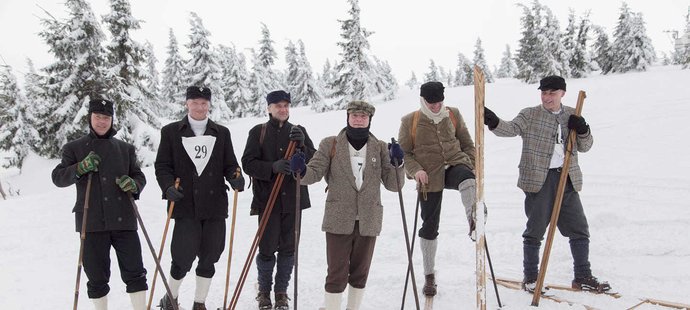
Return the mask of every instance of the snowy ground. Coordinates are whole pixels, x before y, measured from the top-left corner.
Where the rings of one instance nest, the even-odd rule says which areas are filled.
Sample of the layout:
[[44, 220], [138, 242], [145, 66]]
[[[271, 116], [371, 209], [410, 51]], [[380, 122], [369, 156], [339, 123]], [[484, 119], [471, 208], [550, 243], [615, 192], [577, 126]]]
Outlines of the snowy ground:
[[[638, 298], [648, 297], [690, 304], [690, 235], [686, 229], [690, 224], [690, 163], [684, 159], [689, 148], [682, 133], [688, 133], [685, 123], [690, 116], [690, 71], [672, 67], [656, 67], [645, 73], [604, 76], [569, 81], [565, 103], [574, 107], [578, 89], [588, 91], [583, 113], [591, 127], [596, 141], [591, 151], [579, 157], [586, 181], [581, 196], [589, 221], [591, 234], [591, 261], [595, 275], [610, 282], [623, 298], [559, 292], [559, 296], [602, 309], [625, 309], [638, 303]], [[0, 309], [34, 309], [67, 308], [72, 301], [79, 242], [70, 212], [75, 198], [74, 187], [59, 189], [52, 185], [49, 174], [58, 161], [33, 158], [29, 159], [21, 176], [16, 170], [0, 170], [0, 179], [5, 190], [21, 194], [0, 203]], [[521, 139], [500, 139], [486, 131], [486, 199], [489, 210], [487, 235], [495, 270], [499, 276], [520, 279], [522, 258], [521, 235], [525, 221], [522, 206], [524, 195], [516, 186]], [[458, 193], [446, 191], [437, 263], [439, 292], [435, 302], [436, 309], [474, 309], [474, 245], [466, 236], [467, 229]], [[400, 305], [407, 261], [397, 193], [384, 192], [382, 199], [385, 207], [384, 227], [378, 242], [362, 309], [397, 309]], [[320, 227], [323, 214], [324, 186], [322, 182], [311, 187], [312, 208], [304, 212], [300, 256], [299, 301], [301, 309], [317, 309], [322, 303], [325, 272], [325, 239]], [[539, 94], [535, 86], [512, 80], [501, 80], [487, 86], [486, 104], [504, 119], [511, 119], [521, 108], [539, 104]], [[400, 117], [418, 107], [418, 91], [400, 90], [398, 100], [378, 104], [371, 130], [383, 141], [397, 135]], [[248, 216], [251, 193], [246, 191], [240, 195], [231, 281], [231, 294], [256, 229], [256, 218]], [[144, 168], [149, 184], [138, 204], [156, 249], [159, 245], [165, 219], [165, 212], [152, 167]], [[335, 134], [344, 126], [346, 117], [344, 111], [316, 114], [306, 108], [294, 108], [291, 120], [306, 127], [316, 144], [326, 136]], [[569, 284], [572, 277], [572, 264], [567, 240], [559, 235], [555, 241], [547, 276], [547, 283]], [[461, 87], [446, 90], [446, 104], [459, 107], [469, 127], [473, 128], [473, 87]], [[207, 304], [211, 310], [222, 305], [227, 249], [219, 262]], [[110, 301], [111, 309], [129, 309], [129, 304], [117, 267], [113, 261]], [[239, 119], [229, 124], [238, 156], [242, 154], [248, 129], [264, 119]], [[505, 309], [530, 309], [531, 295], [499, 287]], [[239, 309], [253, 309], [256, 273], [253, 267], [239, 303]], [[406, 183], [403, 193], [409, 227], [413, 222], [415, 194], [413, 183]], [[183, 307], [190, 308], [194, 289], [192, 276], [182, 286], [180, 299]], [[581, 305], [570, 306], [542, 300], [541, 307], [548, 309], [584, 309]], [[418, 285], [423, 282], [421, 256], [417, 247], [414, 258]], [[145, 263], [151, 276], [155, 267], [148, 250], [144, 245]], [[492, 289], [486, 293], [490, 309], [498, 308]], [[169, 269], [169, 253], [166, 249], [163, 259], [164, 271]], [[414, 309], [412, 294], [408, 292], [407, 309]], [[91, 309], [91, 305], [83, 296], [80, 309]], [[156, 300], [163, 295], [163, 285], [158, 282]], [[86, 297], [86, 280], [83, 276], [81, 292]], [[640, 309], [655, 309], [659, 306], [645, 306]]]

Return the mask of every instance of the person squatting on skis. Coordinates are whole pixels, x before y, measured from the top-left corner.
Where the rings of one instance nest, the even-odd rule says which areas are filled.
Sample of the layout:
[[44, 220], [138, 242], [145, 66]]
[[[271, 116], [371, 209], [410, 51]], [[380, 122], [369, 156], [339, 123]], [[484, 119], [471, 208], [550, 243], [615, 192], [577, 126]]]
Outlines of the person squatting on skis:
[[[256, 298], [260, 309], [273, 309], [270, 294], [273, 282], [273, 270], [276, 269], [274, 289], [275, 295], [275, 309], [288, 309], [289, 305], [287, 290], [294, 264], [295, 242], [295, 232], [296, 182], [290, 169], [290, 161], [284, 158], [290, 141], [296, 141], [298, 150], [304, 153], [308, 161], [316, 150], [304, 127], [288, 122], [291, 101], [290, 94], [282, 90], [270, 92], [266, 97], [269, 120], [265, 123], [254, 126], [249, 132], [244, 152], [241, 161], [246, 173], [252, 178], [253, 197], [250, 214], [258, 216], [259, 224], [264, 216], [270, 217], [260, 242], [256, 260], [258, 275], [259, 292]], [[263, 215], [275, 181], [279, 174], [285, 175], [272, 211], [269, 215]], [[307, 186], [300, 186], [300, 208], [305, 209], [311, 207]]]
[[[161, 139], [155, 162], [155, 171], [158, 183], [163, 192], [163, 199], [176, 202], [172, 217], [175, 221], [171, 243], [171, 264], [169, 284], [174, 300], [171, 301], [167, 295], [161, 300], [160, 306], [164, 309], [173, 309], [173, 302], [177, 303], [181, 283], [197, 257], [196, 282], [193, 310], [206, 310], [205, 302], [215, 270], [214, 265], [219, 259], [224, 249], [226, 228], [225, 221], [228, 215], [228, 199], [226, 179], [234, 190], [242, 191], [244, 186], [244, 178], [234, 176], [239, 165], [236, 159], [229, 129], [208, 119], [208, 114], [211, 102], [211, 90], [206, 87], [191, 86], [186, 89], [186, 107], [189, 113], [181, 120], [168, 124], [161, 129]], [[173, 182], [180, 177], [180, 187], [176, 189]]]
[[574, 115], [576, 109], [562, 104], [562, 99], [566, 92], [566, 82], [561, 76], [547, 76], [541, 80], [538, 88], [541, 92], [541, 105], [522, 109], [512, 121], [501, 120], [493, 111], [485, 107], [484, 122], [495, 135], [501, 137], [513, 137], [519, 135], [522, 139], [522, 152], [519, 168], [518, 187], [525, 192], [525, 213], [527, 217], [526, 229], [523, 233], [523, 290], [534, 292], [538, 275], [539, 253], [542, 240], [550, 220], [565, 154], [565, 140], [570, 130], [575, 130], [577, 134], [568, 172], [569, 176], [565, 190], [557, 226], [563, 236], [568, 237], [574, 264], [574, 274], [573, 287], [585, 290], [594, 290], [605, 291], [610, 290], [610, 284], [600, 281], [592, 275], [589, 259], [589, 231], [586, 217], [578, 193], [583, 187], [582, 173], [578, 163], [578, 152], [586, 152], [592, 147], [593, 139], [590, 128], [583, 117]]
[[[403, 154], [398, 144], [387, 147], [386, 142], [377, 139], [369, 130], [375, 108], [365, 101], [353, 101], [347, 105], [347, 126], [336, 136], [327, 137], [321, 141], [317, 152], [307, 166], [304, 154], [298, 153], [291, 158], [291, 170], [303, 172], [302, 184], [313, 184], [325, 177], [328, 187], [322, 229], [326, 233], [327, 275], [325, 282], [325, 310], [341, 310], [341, 301], [344, 290], [349, 285], [347, 303], [347, 310], [358, 310], [361, 304], [377, 237], [381, 231], [383, 212], [380, 189], [381, 184], [390, 191], [397, 192], [399, 183], [401, 187], [405, 180], [402, 171]], [[394, 167], [388, 148], [395, 155], [399, 167]], [[400, 169], [399, 179], [396, 179], [396, 169]]]
[[419, 230], [420, 246], [422, 252], [425, 278], [423, 293], [427, 296], [435, 296], [437, 292], [435, 277], [435, 260], [443, 194], [444, 189], [459, 190], [469, 226], [470, 236], [475, 229], [473, 207], [476, 202], [476, 185], [474, 172], [475, 154], [475, 146], [458, 108], [444, 106], [444, 87], [441, 82], [431, 81], [420, 86], [420, 109], [403, 117], [399, 131], [399, 142], [405, 154], [405, 170], [409, 176], [413, 176], [417, 183], [418, 199], [420, 199], [422, 226]]
[[73, 209], [77, 232], [81, 232], [87, 184], [87, 174], [92, 173], [92, 180], [86, 222], [86, 236], [83, 247], [83, 268], [88, 279], [87, 292], [97, 310], [107, 309], [107, 295], [111, 289], [108, 284], [110, 276], [110, 247], [115, 249], [122, 278], [135, 310], [142, 310], [146, 308], [146, 271], [143, 265], [140, 241], [137, 232], [137, 220], [127, 193], [131, 194], [137, 200], [146, 183], [145, 177], [138, 164], [135, 152], [135, 147], [114, 137], [117, 131], [113, 126], [114, 103], [103, 99], [94, 99], [89, 102], [87, 118], [90, 130], [88, 134], [63, 146], [61, 162], [52, 170], [52, 182], [59, 187], [66, 187], [76, 183], [77, 200]]

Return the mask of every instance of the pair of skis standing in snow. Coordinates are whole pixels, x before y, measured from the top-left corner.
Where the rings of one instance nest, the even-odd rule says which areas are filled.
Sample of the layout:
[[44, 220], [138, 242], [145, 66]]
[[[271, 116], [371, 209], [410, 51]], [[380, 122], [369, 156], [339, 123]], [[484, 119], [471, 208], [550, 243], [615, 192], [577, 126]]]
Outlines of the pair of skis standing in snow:
[[[555, 121], [560, 125], [556, 126], [552, 126], [557, 128], [566, 127], [573, 130], [578, 131], [578, 138], [585, 138], [589, 137], [589, 146], [586, 146], [586, 142], [584, 147], [581, 149], [578, 142], [578, 150], [582, 151], [586, 151], [591, 145], [591, 135], [589, 132], [589, 128], [581, 117], [571, 116], [568, 114], [572, 114], [572, 109], [565, 109], [560, 103], [560, 99], [563, 95], [565, 91], [565, 83], [562, 78], [556, 77], [548, 77], [541, 81], [540, 86], [541, 91], [542, 89], [542, 105], [538, 107], [525, 109], [521, 113], [516, 119], [511, 122], [505, 122], [500, 120], [496, 117], [494, 113], [487, 109], [485, 110], [485, 114], [484, 121], [489, 127], [492, 131], [498, 128], [500, 129], [495, 132], [499, 135], [510, 136], [514, 136], [519, 134], [523, 136], [524, 145], [530, 145], [529, 141], [525, 141], [529, 130], [530, 130], [535, 126], [530, 126], [530, 122], [535, 114], [540, 115], [533, 110], [538, 109], [542, 109], [538, 111], [540, 112], [549, 111], [554, 117]], [[406, 165], [408, 168], [408, 173], [412, 174], [421, 186], [422, 191], [426, 193], [425, 204], [422, 205], [422, 218], [426, 224], [422, 224], [422, 230], [420, 230], [420, 236], [424, 241], [420, 241], [422, 244], [422, 250], [424, 255], [425, 275], [425, 286], [424, 290], [425, 294], [430, 295], [435, 294], [435, 283], [433, 275], [433, 258], [435, 255], [435, 238], [431, 239], [424, 238], [424, 236], [422, 236], [422, 232], [425, 231], [424, 227], [431, 227], [433, 232], [434, 225], [434, 221], [435, 217], [439, 215], [440, 209], [440, 194], [436, 201], [434, 196], [438, 194], [438, 190], [434, 191], [435, 187], [430, 187], [429, 184], [436, 186], [439, 184], [433, 184], [433, 182], [429, 182], [429, 174], [421, 168], [416, 171], [412, 171], [409, 167], [415, 165], [410, 165], [410, 161], [409, 158], [413, 158], [413, 162], [414, 161], [424, 157], [422, 153], [419, 157], [413, 150], [415, 149], [407, 149], [405, 153]], [[452, 110], [441, 109], [443, 106], [443, 88], [442, 84], [438, 83], [426, 83], [422, 88], [422, 107], [421, 111], [423, 116], [419, 116], [420, 113], [416, 113], [417, 115], [416, 117], [405, 117], [409, 120], [411, 118], [413, 119], [413, 123], [415, 122], [414, 118], [422, 118], [423, 122], [418, 122], [416, 126], [420, 127], [419, 123], [432, 125], [436, 127], [445, 120], [446, 127], [452, 127], [448, 125], [453, 122], [453, 129], [454, 133], [458, 135], [463, 135], [463, 133], [461, 132], [458, 134], [458, 127], [462, 131], [464, 124], [464, 123], [460, 121], [461, 125], [458, 125], [457, 119], [454, 121], [450, 119], [449, 113], [456, 113]], [[472, 188], [474, 185], [467, 183], [472, 183], [474, 182], [467, 182], [473, 178], [469, 177], [465, 177], [468, 175], [465, 172], [469, 171], [470, 175], [472, 173], [471, 168], [466, 166], [469, 166], [463, 163], [461, 167], [455, 168], [456, 165], [452, 165], [448, 163], [447, 159], [444, 158], [444, 162], [441, 166], [441, 176], [445, 179], [445, 177], [450, 171], [450, 175], [456, 178], [448, 178], [453, 180], [453, 182], [458, 182], [457, 187], [451, 187], [456, 188], [461, 191], [461, 195], [463, 196], [463, 202], [468, 201], [468, 202], [472, 201], [472, 197], [469, 190], [468, 192], [466, 188]], [[72, 163], [68, 163], [68, 165], [64, 165], [66, 162], [63, 155], [63, 163], [61, 163], [62, 167], [59, 164], [56, 170], [63, 169], [66, 167], [71, 167], [71, 169], [76, 170], [76, 173], [73, 173], [73, 175], [78, 177], [73, 178], [78, 181], [84, 174], [91, 172], [96, 172], [100, 158], [95, 158], [90, 155], [86, 155], [82, 161], [76, 161], [74, 157], [68, 158]], [[578, 257], [576, 257], [577, 247], [573, 247], [573, 240], [588, 239], [586, 238], [573, 238], [572, 236], [568, 236], [571, 238], [571, 248], [573, 248], [573, 253], [575, 260], [576, 275], [576, 279], [574, 280], [573, 285], [577, 284], [584, 288], [602, 289], [606, 289], [607, 285], [604, 283], [599, 283], [595, 278], [591, 276], [591, 270], [582, 278], [583, 273], [578, 274]], [[124, 192], [130, 192], [139, 193], [144, 184], [136, 186], [136, 182], [121, 182], [122, 177], [118, 177], [116, 183], [120, 188]], [[234, 176], [229, 178], [228, 179], [235, 190], [241, 190], [243, 183], [243, 178], [238, 177], [231, 173], [228, 174], [228, 171], [232, 171], [232, 169], [220, 169], [224, 171], [224, 174]], [[523, 166], [521, 163], [521, 173], [519, 185], [525, 192], [529, 200], [530, 195], [534, 193], [523, 187], [525, 184], [529, 184], [530, 177], [523, 178], [523, 168], [528, 170], [531, 167], [527, 166]], [[531, 270], [528, 265], [529, 261], [527, 256], [528, 254], [527, 250], [525, 250], [525, 274], [524, 285], [526, 289], [530, 289], [529, 284], [532, 282], [530, 277], [531, 273], [529, 273]], [[553, 154], [557, 155], [553, 155], [548, 165], [552, 165], [554, 161], [552, 158], [558, 156], [559, 152], [558, 151], [559, 147], [558, 143], [559, 139], [563, 137], [562, 133], [560, 137], [556, 136], [552, 136], [549, 138], [554, 138], [555, 141], [551, 141], [552, 145], [556, 144], [553, 151], [552, 149]], [[291, 164], [291, 168], [298, 168], [293, 170], [299, 171], [299, 168], [305, 168], [301, 171], [307, 172], [310, 171], [304, 165], [300, 165], [299, 161], [292, 160]], [[175, 189], [174, 185], [167, 186], [167, 188], [161, 184], [162, 188], [166, 188], [166, 198], [174, 198], [175, 192], [171, 189]], [[454, 147], [448, 148], [444, 148], [444, 142], [450, 142], [450, 144], [454, 144], [457, 142], [449, 141], [439, 141], [439, 145], [441, 148], [441, 154], [445, 155], [447, 150], [452, 150]], [[571, 189], [571, 193], [568, 195], [573, 196], [577, 197], [577, 192], [573, 190], [573, 183], [581, 186], [581, 178], [579, 178], [580, 183], [578, 184], [575, 182], [570, 182], [568, 183]], [[579, 199], [574, 199], [575, 203], [575, 213], [578, 213], [577, 209], [578, 205], [582, 218], [584, 218], [584, 215], [581, 211], [581, 205], [579, 205]], [[93, 118], [94, 114], [100, 114], [96, 111], [92, 111], [91, 106], [90, 107], [89, 114], [90, 118], [91, 116], [90, 123], [93, 132], [94, 127], [91, 121]], [[580, 242], [582, 243], [575, 242], [576, 245], [580, 246], [580, 249], [588, 249], [588, 242]], [[401, 126], [401, 140], [404, 140], [402, 136], [408, 131], [402, 129], [405, 127], [405, 118], [403, 118], [403, 126]], [[570, 165], [571, 169], [570, 168], [572, 174], [574, 167], [576, 172], [579, 172], [579, 166], [578, 168], [576, 160], [573, 165]], [[527, 249], [529, 245], [534, 245], [527, 242], [529, 236], [525, 236], [525, 248]], [[429, 203], [428, 196], [429, 198], [429, 193], [433, 193], [431, 202], [433, 207], [429, 207]], [[528, 230], [530, 230], [531, 213], [528, 212]], [[74, 208], [78, 216], [81, 210], [77, 210], [81, 200], [78, 199], [77, 207]], [[564, 235], [568, 234], [567, 230], [564, 233], [564, 228], [561, 227], [561, 222], [559, 220], [559, 226], [561, 230]], [[569, 202], [564, 204], [565, 209], [569, 208], [573, 202]], [[470, 226], [473, 227], [473, 218], [468, 217], [468, 222], [470, 222]], [[400, 162], [396, 157], [395, 160], [391, 163], [395, 163], [397, 167], [400, 163]], [[135, 187], [127, 187], [122, 184], [130, 184], [135, 183]], [[446, 186], [448, 182], [444, 179], [442, 187], [440, 191]], [[582, 229], [582, 222], [573, 224], [573, 225], [578, 226]], [[197, 156], [204, 147], [195, 148], [197, 149]], [[589, 269], [589, 264], [587, 259], [585, 270]], [[436, 130], [437, 137], [440, 137], [440, 130]], [[467, 207], [471, 203], [465, 203], [466, 209], [472, 209], [472, 207], [468, 208]], [[525, 161], [525, 150], [523, 150], [523, 161]], [[564, 122], [563, 121], [564, 114], [566, 117], [568, 121]], [[528, 206], [526, 201], [526, 209], [533, 207], [532, 205]], [[111, 108], [110, 116], [112, 114], [112, 103], [109, 103]], [[194, 124], [189, 123], [190, 126], [193, 131]], [[98, 138], [102, 138], [103, 134], [97, 134]], [[586, 219], [584, 225], [584, 229], [586, 232]], [[549, 107], [557, 108], [555, 110], [548, 109]], [[103, 181], [106, 181], [107, 177], [103, 177]], [[435, 204], [439, 208], [434, 208], [433, 204]], [[437, 229], [438, 222], [436, 221], [435, 225]], [[160, 184], [162, 178], [158, 177]], [[538, 246], [537, 248], [537, 261], [538, 259]], [[538, 195], [542, 190], [537, 190]], [[480, 297], [478, 297], [478, 302], [481, 302]], [[412, 145], [413, 147], [416, 145], [413, 141]], [[553, 168], [557, 172], [559, 168]], [[111, 122], [110, 127], [112, 126], [112, 119], [109, 121]], [[430, 188], [424, 189], [425, 185]], [[457, 170], [463, 171], [461, 173], [457, 172]], [[83, 207], [83, 196], [81, 202]], [[555, 129], [559, 132], [563, 132], [563, 131]], [[415, 141], [414, 134], [412, 140]], [[461, 186], [463, 182], [466, 186]], [[195, 192], [199, 189], [195, 188], [194, 190]], [[197, 276], [199, 271], [199, 267], [197, 270]], [[121, 221], [120, 216], [117, 220]], [[210, 100], [210, 91], [208, 96]], [[441, 100], [434, 100], [439, 98], [439, 96]], [[428, 101], [437, 101], [431, 103]], [[552, 172], [549, 168], [549, 174]], [[54, 182], [55, 180], [55, 171], [54, 173]], [[122, 197], [119, 197], [119, 200], [122, 200]], [[538, 207], [540, 204], [534, 204]], [[542, 225], [545, 226], [548, 221]], [[373, 116], [373, 109], [372, 114], [368, 116]], [[465, 132], [468, 130], [464, 127]], [[561, 151], [560, 156], [564, 153]], [[325, 224], [326, 219], [324, 219], [324, 226]], [[105, 102], [102, 106], [106, 106]], [[456, 116], [459, 116], [459, 112], [458, 112]], [[457, 177], [458, 173], [461, 177]], [[540, 176], [536, 176], [537, 180]], [[230, 181], [234, 179], [234, 183]], [[84, 182], [80, 182], [82, 186]], [[472, 213], [468, 211], [468, 215]], [[539, 236], [539, 240], [541, 240], [541, 236]], [[107, 280], [105, 285], [107, 288]], [[166, 290], [168, 288], [166, 282]], [[421, 125], [422, 128], [426, 125]], [[108, 198], [106, 197], [102, 197], [103, 199]], [[112, 243], [116, 248], [115, 243]], [[505, 126], [498, 126], [503, 124]], [[110, 131], [111, 127], [107, 129]], [[548, 133], [547, 133], [547, 135], [553, 135]], [[460, 149], [462, 152], [463, 150], [461, 147]], [[464, 154], [468, 157], [470, 155]], [[423, 164], [420, 166], [424, 168]], [[61, 184], [65, 187], [67, 185]], [[476, 194], [474, 198], [476, 201]], [[542, 204], [544, 199], [542, 197]], [[77, 223], [79, 221], [77, 216]], [[541, 234], [543, 237], [543, 230]], [[139, 251], [139, 258], [140, 256], [140, 249]], [[584, 250], [585, 254], [588, 252]], [[130, 291], [129, 286], [128, 287], [128, 291]], [[56, 184], [60, 185], [57, 181]], [[203, 91], [203, 88], [199, 89]], [[504, 128], [508, 126], [508, 129]], [[90, 143], [86, 143], [87, 146]], [[403, 143], [403, 147], [404, 145], [407, 143]], [[230, 149], [232, 148], [230, 143]], [[547, 155], [550, 152], [546, 152]], [[137, 161], [131, 161], [135, 163]], [[465, 166], [464, 170], [462, 166]], [[89, 173], [89, 179], [91, 176]], [[320, 180], [320, 177], [316, 178]], [[542, 184], [544, 182], [542, 178]], [[78, 189], [78, 195], [80, 192]], [[222, 235], [224, 236], [224, 230]], [[408, 246], [408, 252], [410, 249]], [[580, 251], [579, 254], [583, 254]], [[200, 258], [200, 264], [201, 262], [201, 256]], [[189, 263], [191, 268], [191, 261], [190, 263]], [[583, 279], [588, 281], [582, 281]], [[197, 284], [197, 288], [200, 287]], [[133, 298], [133, 304], [134, 302], [134, 296]], [[361, 303], [361, 296], [360, 298], [359, 298]], [[179, 126], [177, 129], [180, 130]], [[548, 210], [549, 206], [546, 207]], [[431, 216], [429, 215], [430, 213], [431, 210]], [[582, 256], [579, 257], [581, 260]], [[223, 126], [215, 125], [221, 127]], [[549, 127], [545, 129], [550, 129]], [[433, 164], [438, 164], [437, 162]], [[433, 172], [438, 172], [437, 170]], [[240, 180], [242, 180], [240, 185]], [[462, 193], [464, 189], [464, 194]], [[193, 262], [194, 257], [192, 257]], [[534, 265], [536, 268], [536, 263]], [[199, 290], [197, 289], [197, 294]], [[551, 95], [551, 98], [548, 96]], [[548, 182], [548, 179], [545, 181]], [[80, 193], [83, 194], [83, 191]], [[524, 233], [527, 234], [527, 231]], [[172, 238], [175, 240], [175, 237]], [[582, 269], [579, 270], [582, 272]], [[199, 282], [199, 279], [196, 280]], [[188, 122], [192, 120], [190, 119]], [[415, 121], [419, 121], [418, 119]], [[347, 134], [344, 136], [348, 136]], [[330, 163], [330, 159], [328, 162]], [[327, 173], [331, 173], [330, 171]], [[435, 233], [437, 234], [437, 230]], [[458, 181], [456, 180], [461, 179]], [[79, 222], [78, 226], [79, 229]], [[372, 250], [373, 252], [373, 245]], [[145, 286], [145, 279], [144, 284]], [[526, 159], [529, 160], [529, 158]], [[558, 162], [558, 160], [555, 161]], [[136, 166], [136, 164], [133, 165]], [[452, 168], [453, 169], [447, 169]], [[158, 170], [157, 173], [158, 176]], [[431, 188], [431, 190], [428, 189]], [[170, 200], [176, 200], [172, 199]], [[539, 201], [539, 199], [536, 200]], [[402, 199], [401, 202], [402, 205]], [[224, 225], [224, 219], [223, 222]], [[479, 262], [479, 256], [478, 259]], [[582, 260], [579, 261], [582, 262]], [[88, 269], [87, 272], [88, 275]], [[124, 279], [124, 273], [123, 276]], [[91, 292], [91, 286], [90, 289]], [[106, 292], [107, 295], [107, 289]]]

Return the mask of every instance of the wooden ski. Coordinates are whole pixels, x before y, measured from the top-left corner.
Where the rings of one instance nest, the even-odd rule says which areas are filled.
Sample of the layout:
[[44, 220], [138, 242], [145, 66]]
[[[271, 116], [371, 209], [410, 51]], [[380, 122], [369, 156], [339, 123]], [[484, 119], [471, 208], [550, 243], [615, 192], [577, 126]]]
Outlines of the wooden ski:
[[475, 65], [473, 74], [474, 80], [475, 108], [475, 147], [476, 153], [475, 160], [476, 202], [473, 209], [476, 236], [475, 240], [476, 250], [476, 299], [477, 309], [486, 310], [486, 282], [485, 237], [484, 191], [483, 187], [484, 183], [484, 113], [485, 87], [485, 76], [481, 69]]
[[[567, 304], [571, 306], [575, 305], [579, 305], [583, 306], [586, 310], [596, 310], [597, 308], [590, 306], [574, 302], [554, 295], [548, 293], [540, 294], [541, 298], [553, 301], [558, 303], [562, 303]], [[495, 280], [497, 284], [510, 289], [524, 291], [522, 287], [522, 282], [520, 281], [507, 279], [497, 278]], [[532, 294], [526, 291], [524, 292], [526, 293]]]

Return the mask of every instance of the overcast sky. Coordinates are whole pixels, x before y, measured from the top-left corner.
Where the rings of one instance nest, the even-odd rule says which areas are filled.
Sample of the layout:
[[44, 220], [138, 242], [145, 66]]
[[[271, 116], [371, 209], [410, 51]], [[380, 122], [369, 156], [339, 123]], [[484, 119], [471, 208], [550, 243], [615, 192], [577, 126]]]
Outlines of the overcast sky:
[[[360, 0], [362, 26], [375, 33], [370, 38], [371, 54], [388, 61], [400, 82], [407, 81], [413, 69], [419, 79], [427, 70], [430, 58], [438, 65], [455, 70], [457, 55], [459, 51], [471, 59], [477, 37], [482, 39], [486, 57], [490, 66], [498, 65], [506, 44], [510, 44], [513, 53], [520, 37], [520, 23], [521, 9], [515, 5], [521, 2], [529, 5], [531, 1], [486, 0], [482, 1], [436, 0], [415, 1], [401, 0]], [[256, 47], [260, 38], [260, 22], [265, 23], [271, 32], [279, 57], [278, 66], [284, 69], [284, 48], [288, 40], [302, 39], [305, 43], [306, 52], [314, 71], [320, 72], [326, 59], [339, 59], [340, 24], [337, 19], [347, 19], [349, 6], [346, 0], [250, 0], [236, 1], [186, 0], [132, 0], [133, 17], [146, 21], [140, 30], [132, 34], [141, 43], [147, 40], [153, 43], [160, 66], [165, 61], [169, 27], [173, 29], [181, 46], [189, 42], [189, 12], [196, 12], [201, 17], [206, 28], [210, 31], [213, 44], [234, 44], [240, 50]], [[19, 75], [26, 71], [25, 60], [29, 56], [39, 69], [53, 60], [46, 46], [37, 34], [42, 29], [38, 18], [47, 16], [39, 6], [57, 17], [65, 17], [67, 13], [62, 0], [0, 0], [0, 55]], [[671, 38], [664, 30], [683, 30], [690, 0], [627, 0], [632, 11], [643, 13], [649, 35], [657, 52], [672, 50]], [[565, 29], [569, 7], [578, 15], [590, 9], [592, 23], [605, 27], [610, 35], [617, 22], [621, 1], [593, 0], [563, 1], [559, 0], [540, 0], [550, 7], [560, 22], [561, 29]], [[101, 17], [109, 12], [109, 0], [91, 0], [91, 5], [97, 16]]]

